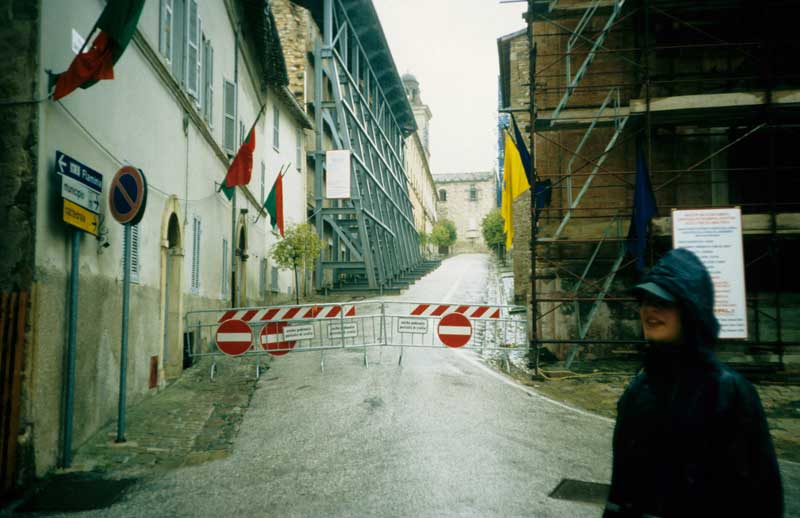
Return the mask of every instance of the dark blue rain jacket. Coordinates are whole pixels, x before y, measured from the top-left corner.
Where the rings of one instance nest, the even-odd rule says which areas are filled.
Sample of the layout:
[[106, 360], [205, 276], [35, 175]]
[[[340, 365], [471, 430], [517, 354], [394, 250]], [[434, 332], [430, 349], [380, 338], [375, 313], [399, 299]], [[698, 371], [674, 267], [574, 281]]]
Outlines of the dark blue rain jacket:
[[618, 414], [613, 440], [613, 471], [605, 518], [641, 517], [781, 517], [783, 510], [782, 487], [773, 445], [758, 394], [749, 382], [716, 359], [711, 349], [717, 338], [719, 326], [713, 312], [713, 286], [709, 274], [696, 255], [684, 249], [675, 249], [666, 254], [643, 280], [656, 283], [675, 296], [680, 305], [684, 339], [683, 345], [650, 343], [644, 350], [645, 367], [628, 386], [618, 402]]

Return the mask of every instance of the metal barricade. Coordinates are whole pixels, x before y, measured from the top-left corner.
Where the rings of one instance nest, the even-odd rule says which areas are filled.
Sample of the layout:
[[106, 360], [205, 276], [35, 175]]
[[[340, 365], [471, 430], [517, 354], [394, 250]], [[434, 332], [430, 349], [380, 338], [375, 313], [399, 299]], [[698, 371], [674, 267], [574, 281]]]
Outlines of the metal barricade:
[[363, 365], [368, 366], [367, 349], [382, 347], [400, 347], [398, 364], [402, 365], [405, 348], [452, 348], [475, 350], [482, 354], [486, 351], [501, 351], [507, 369], [509, 365], [508, 350], [528, 347], [528, 326], [525, 308], [519, 306], [376, 300], [348, 303], [291, 305], [189, 311], [185, 317], [186, 330], [196, 332], [191, 353], [194, 358], [212, 356], [211, 377], [216, 373], [216, 358], [223, 355], [231, 357], [257, 357], [256, 376], [261, 374], [260, 357], [264, 355], [280, 356], [291, 353], [320, 351], [320, 366], [324, 371], [326, 350], [356, 348], [363, 349]]

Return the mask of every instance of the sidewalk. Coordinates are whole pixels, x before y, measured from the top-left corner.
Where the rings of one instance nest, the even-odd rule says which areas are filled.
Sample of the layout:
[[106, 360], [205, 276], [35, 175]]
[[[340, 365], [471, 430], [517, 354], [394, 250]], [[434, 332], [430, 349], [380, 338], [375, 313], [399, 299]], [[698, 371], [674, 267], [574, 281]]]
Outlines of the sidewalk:
[[[116, 420], [100, 430], [76, 452], [70, 471], [85, 471], [104, 472], [116, 478], [142, 476], [184, 465], [197, 464], [225, 457], [231, 453], [233, 443], [256, 386], [254, 358], [222, 358], [217, 361], [217, 372], [213, 382], [209, 375], [211, 362], [207, 359], [186, 370], [180, 378], [159, 393], [128, 409], [126, 420], [126, 443], [115, 443], [117, 426]], [[267, 376], [268, 360], [261, 359], [262, 376]]]

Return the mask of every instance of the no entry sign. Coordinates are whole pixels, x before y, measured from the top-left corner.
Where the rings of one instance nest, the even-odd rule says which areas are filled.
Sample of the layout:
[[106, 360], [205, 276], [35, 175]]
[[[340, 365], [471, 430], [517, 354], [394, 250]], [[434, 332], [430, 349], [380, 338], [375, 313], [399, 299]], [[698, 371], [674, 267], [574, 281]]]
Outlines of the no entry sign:
[[271, 356], [281, 356], [287, 354], [289, 349], [295, 348], [296, 341], [287, 341], [282, 339], [284, 330], [287, 324], [286, 322], [275, 322], [266, 324], [262, 329], [260, 333], [260, 341], [262, 349], [267, 350]]
[[459, 313], [452, 313], [443, 317], [438, 324], [437, 331], [439, 338], [446, 346], [453, 348], [461, 347], [468, 343], [472, 335], [472, 326], [469, 320], [463, 315]]
[[226, 320], [218, 327], [216, 335], [216, 343], [218, 348], [225, 354], [231, 356], [238, 356], [244, 353], [250, 348], [252, 341], [252, 331], [248, 324], [240, 320]]

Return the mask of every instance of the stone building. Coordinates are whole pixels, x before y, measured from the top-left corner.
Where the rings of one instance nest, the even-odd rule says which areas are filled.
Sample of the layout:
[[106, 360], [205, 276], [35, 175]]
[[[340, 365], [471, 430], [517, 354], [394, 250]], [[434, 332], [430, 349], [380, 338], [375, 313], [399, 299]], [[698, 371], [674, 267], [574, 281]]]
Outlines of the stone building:
[[[745, 278], [749, 335], [746, 340], [724, 342], [723, 349], [742, 358], [781, 364], [795, 353], [792, 344], [800, 335], [800, 279], [785, 258], [795, 256], [800, 230], [798, 163], [790, 134], [800, 115], [800, 83], [787, 66], [800, 46], [800, 37], [788, 25], [798, 16], [798, 5], [782, 4], [763, 9], [752, 3], [735, 2], [678, 4], [656, 1], [625, 2], [613, 0], [588, 7], [579, 0], [553, 2], [530, 0], [528, 13], [534, 52], [530, 54], [526, 30], [499, 39], [502, 110], [517, 115], [527, 139], [532, 136], [536, 175], [552, 181], [552, 203], [540, 215], [536, 243], [536, 270], [532, 273], [530, 256], [515, 255], [516, 295], [521, 302], [531, 298], [529, 276], [536, 275], [538, 314], [547, 316], [536, 321], [539, 336], [548, 339], [592, 339], [594, 344], [581, 349], [587, 353], [600, 349], [604, 341], [638, 336], [635, 308], [624, 292], [640, 275], [624, 247], [633, 207], [638, 155], [649, 173], [659, 214], [652, 222], [645, 259], [649, 265], [672, 246], [671, 209], [739, 206], [743, 212]], [[530, 210], [515, 208], [515, 228], [530, 228]], [[531, 92], [535, 100], [535, 123], [530, 125]], [[575, 353], [577, 348], [565, 344], [558, 353]], [[517, 234], [514, 242], [529, 240], [531, 235]], [[529, 62], [534, 62], [534, 78], [529, 77]]]
[[[120, 367], [123, 229], [108, 213], [108, 189], [115, 172], [127, 164], [141, 169], [147, 177], [149, 192], [144, 218], [132, 230], [132, 277], [126, 399], [132, 405], [180, 375], [185, 359], [184, 343], [193, 343], [197, 351], [214, 347], [185, 333], [183, 314], [193, 309], [269, 303], [288, 298], [293, 281], [291, 272], [278, 270], [266, 256], [277, 239], [262, 205], [280, 169], [289, 167], [283, 181], [285, 223], [305, 222], [305, 171], [303, 129], [311, 127], [304, 110], [291, 93], [272, 14], [259, 1], [146, 1], [132, 40], [114, 69], [115, 79], [77, 90], [57, 102], [48, 99], [48, 71], [65, 71], [103, 9], [103, 2], [85, 0], [68, 2], [12, 2], [0, 11], [2, 41], [13, 42], [15, 60], [4, 60], [0, 90], [4, 123], [2, 142], [3, 187], [0, 191], [0, 230], [3, 234], [0, 290], [28, 291], [27, 330], [20, 382], [19, 423], [3, 441], [19, 444], [15, 480], [28, 480], [54, 469], [63, 454], [65, 354], [71, 237], [76, 230], [62, 222], [62, 188], [55, 154], [60, 151], [102, 174], [97, 235], [80, 233], [77, 338], [72, 449], [78, 447], [99, 428], [116, 417]], [[256, 145], [251, 183], [236, 189], [235, 206], [217, 188], [263, 104], [266, 110], [255, 126]]]
[[[430, 147], [429, 140], [431, 113], [429, 107], [422, 102], [419, 83], [413, 75], [406, 73], [403, 77], [403, 83], [417, 123], [417, 131], [406, 138], [405, 157], [405, 169], [408, 180], [410, 198], [413, 206], [415, 225], [419, 233], [430, 234], [436, 222], [436, 190], [429, 163], [430, 157]], [[429, 255], [433, 253], [432, 245], [428, 245], [425, 254]]]
[[488, 248], [483, 238], [481, 224], [484, 217], [496, 207], [496, 194], [497, 182], [495, 173], [492, 171], [433, 175], [438, 197], [437, 206], [437, 214], [440, 219], [447, 218], [455, 224], [457, 232], [457, 240], [450, 253], [477, 252], [486, 252]]

